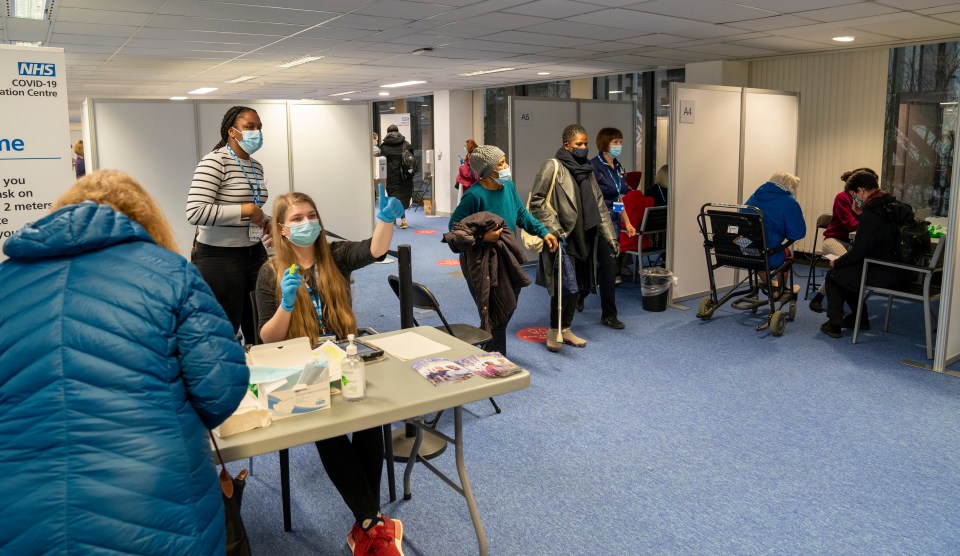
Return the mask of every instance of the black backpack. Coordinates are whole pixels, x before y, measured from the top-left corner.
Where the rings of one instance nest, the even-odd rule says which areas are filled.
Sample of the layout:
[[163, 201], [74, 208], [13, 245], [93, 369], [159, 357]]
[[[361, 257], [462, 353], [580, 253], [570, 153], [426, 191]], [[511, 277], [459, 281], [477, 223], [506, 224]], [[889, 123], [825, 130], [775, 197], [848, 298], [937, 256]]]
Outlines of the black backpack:
[[886, 215], [897, 227], [898, 246], [895, 254], [901, 262], [920, 266], [923, 258], [929, 255], [931, 250], [931, 243], [926, 222], [916, 220], [914, 212], [910, 205], [899, 201], [891, 201], [885, 205]]
[[412, 151], [410, 147], [409, 143], [404, 143], [401, 154], [401, 169], [404, 174], [411, 176], [416, 175], [420, 169], [419, 161]]

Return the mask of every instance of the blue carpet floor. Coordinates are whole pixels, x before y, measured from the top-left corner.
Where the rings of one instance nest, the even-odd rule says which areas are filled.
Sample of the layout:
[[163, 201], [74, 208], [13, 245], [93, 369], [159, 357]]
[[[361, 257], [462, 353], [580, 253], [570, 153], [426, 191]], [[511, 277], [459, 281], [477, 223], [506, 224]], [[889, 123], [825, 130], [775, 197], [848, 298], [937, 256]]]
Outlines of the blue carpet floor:
[[[497, 416], [487, 401], [470, 405], [465, 413], [467, 466], [486, 530], [490, 555], [708, 554], [960, 554], [960, 529], [953, 521], [960, 512], [960, 379], [902, 365], [901, 358], [926, 361], [920, 305], [895, 303], [892, 330], [881, 332], [881, 300], [870, 301], [873, 329], [852, 346], [849, 331], [838, 341], [817, 331], [824, 318], [802, 304], [781, 338], [753, 330], [761, 317], [722, 307], [709, 322], [696, 319], [696, 299], [690, 311], [643, 312], [638, 287], [625, 282], [618, 290], [618, 308], [626, 329], [618, 332], [600, 325], [599, 298], [590, 296], [573, 329], [590, 343], [584, 350], [566, 347], [559, 355], [513, 336], [521, 328], [547, 325], [547, 294], [535, 285], [524, 290], [510, 328], [509, 357], [531, 371], [531, 388], [497, 399], [505, 411]], [[313, 445], [291, 449], [294, 532], [282, 532], [277, 454], [259, 456], [244, 496], [243, 513], [256, 554], [349, 554], [344, 541], [353, 519], [323, 471]], [[476, 541], [464, 500], [421, 466], [414, 472], [412, 501], [388, 503], [384, 478], [383, 512], [405, 523], [404, 551], [410, 556], [476, 554]], [[477, 324], [476, 310], [457, 267], [438, 266], [436, 261], [455, 258], [436, 234], [415, 234], [419, 230], [446, 231], [446, 219], [410, 214], [410, 229], [396, 231], [394, 242], [413, 245], [413, 278], [433, 289], [448, 320]], [[359, 323], [384, 331], [399, 327], [399, 305], [385, 277], [398, 271], [394, 265], [373, 265], [354, 274], [355, 307]], [[434, 462], [454, 474], [452, 449]], [[445, 414], [440, 428], [452, 429], [452, 414]], [[440, 324], [436, 319], [422, 318], [421, 324]]]

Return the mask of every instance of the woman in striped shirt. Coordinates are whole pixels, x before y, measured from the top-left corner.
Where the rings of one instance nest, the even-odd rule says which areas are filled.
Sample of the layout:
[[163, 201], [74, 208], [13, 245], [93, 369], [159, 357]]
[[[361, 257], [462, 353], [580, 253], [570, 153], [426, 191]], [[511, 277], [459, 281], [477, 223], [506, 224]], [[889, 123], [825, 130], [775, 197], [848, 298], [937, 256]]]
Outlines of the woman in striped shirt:
[[264, 243], [269, 244], [270, 238], [262, 232], [268, 229], [269, 217], [261, 210], [268, 198], [262, 165], [250, 156], [262, 145], [262, 124], [256, 110], [243, 106], [234, 106], [227, 111], [222, 121], [220, 142], [200, 161], [193, 177], [186, 204], [186, 215], [189, 222], [198, 227], [192, 259], [224, 310], [234, 330], [242, 329], [245, 342], [252, 343], [255, 336], [250, 292], [254, 291], [260, 267], [268, 259]]

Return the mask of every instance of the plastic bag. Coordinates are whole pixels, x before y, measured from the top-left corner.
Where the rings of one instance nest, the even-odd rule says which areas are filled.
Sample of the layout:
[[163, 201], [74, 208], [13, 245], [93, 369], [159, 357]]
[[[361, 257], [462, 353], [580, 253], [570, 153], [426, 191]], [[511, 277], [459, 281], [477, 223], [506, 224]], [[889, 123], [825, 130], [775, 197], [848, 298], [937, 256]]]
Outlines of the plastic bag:
[[643, 296], [653, 296], [661, 294], [668, 290], [674, 281], [673, 274], [665, 269], [660, 267], [648, 267], [642, 269], [640, 282], [641, 284], [641, 292]]

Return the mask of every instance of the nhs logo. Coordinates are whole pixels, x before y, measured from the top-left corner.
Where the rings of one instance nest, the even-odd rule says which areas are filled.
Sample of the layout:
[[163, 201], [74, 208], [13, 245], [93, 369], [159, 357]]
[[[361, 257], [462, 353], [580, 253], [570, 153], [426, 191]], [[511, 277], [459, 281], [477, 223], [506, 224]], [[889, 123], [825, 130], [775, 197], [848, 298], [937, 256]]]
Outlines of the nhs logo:
[[19, 75], [24, 76], [55, 77], [56, 73], [55, 64], [51, 63], [19, 62], [17, 64]]

